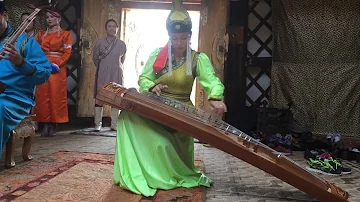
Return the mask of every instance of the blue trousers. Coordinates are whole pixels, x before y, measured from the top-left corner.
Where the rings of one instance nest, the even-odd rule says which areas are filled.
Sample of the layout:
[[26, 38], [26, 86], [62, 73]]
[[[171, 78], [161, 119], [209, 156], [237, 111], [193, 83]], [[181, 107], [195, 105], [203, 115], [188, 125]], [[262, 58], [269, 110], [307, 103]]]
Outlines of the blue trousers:
[[15, 99], [10, 96], [8, 96], [3, 93], [4, 94], [0, 94], [0, 133], [1, 131], [0, 138], [0, 159], [2, 156], [2, 151], [6, 144], [9, 138], [11, 130], [15, 129], [16, 126], [28, 115], [29, 115], [31, 109], [31, 105], [28, 104], [17, 99]]

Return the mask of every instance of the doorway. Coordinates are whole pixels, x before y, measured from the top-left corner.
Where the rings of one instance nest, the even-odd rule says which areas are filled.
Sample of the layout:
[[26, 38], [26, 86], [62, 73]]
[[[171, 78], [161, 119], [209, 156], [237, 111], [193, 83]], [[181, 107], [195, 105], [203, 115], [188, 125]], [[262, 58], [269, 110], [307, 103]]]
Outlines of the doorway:
[[[123, 17], [122, 22], [122, 29], [120, 33], [120, 39], [124, 41], [127, 46], [126, 58], [124, 64], [124, 86], [127, 88], [134, 88], [139, 89], [138, 83], [138, 78], [141, 73], [144, 66], [147, 61], [150, 54], [157, 48], [163, 47], [168, 42], [168, 36], [166, 28], [166, 20], [171, 10], [139, 9], [123, 9], [122, 14]], [[196, 51], [198, 50], [199, 27], [200, 15], [200, 11], [188, 11], [189, 14], [192, 20], [192, 29], [191, 48]], [[196, 82], [194, 82], [193, 89], [191, 96], [191, 101], [195, 104], [195, 88]]]

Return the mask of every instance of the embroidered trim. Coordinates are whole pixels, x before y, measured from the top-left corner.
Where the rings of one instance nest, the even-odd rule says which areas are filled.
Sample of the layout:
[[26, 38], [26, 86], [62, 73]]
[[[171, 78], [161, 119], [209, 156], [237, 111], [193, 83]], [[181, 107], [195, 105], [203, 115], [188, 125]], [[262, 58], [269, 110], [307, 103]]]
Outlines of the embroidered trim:
[[72, 48], [72, 45], [70, 44], [64, 44], [64, 46], [62, 46], [66, 49]]
[[194, 58], [192, 64], [192, 74], [194, 78], [198, 75], [196, 75], [197, 70], [197, 66], [198, 60], [200, 53], [201, 52], [197, 52], [194, 56]]
[[[200, 52], [196, 52], [193, 57], [194, 57], [192, 63], [192, 75], [195, 79], [196, 75], [197, 64]], [[182, 66], [186, 61], [186, 57], [184, 56], [180, 59], [178, 64], [174, 64], [176, 60], [175, 61], [175, 56], [176, 55], [172, 54], [172, 58], [173, 64], [172, 70], [174, 70]], [[156, 78], [158, 78], [167, 73], [168, 73], [169, 69], [168, 67], [168, 63], [166, 63], [166, 65], [157, 75], [156, 73]]]
[[[187, 58], [183, 56], [179, 61], [179, 62], [177, 65], [176, 62], [175, 56], [176, 55], [172, 54], [172, 70], [175, 70], [180, 67], [185, 63], [186, 59]], [[169, 72], [169, 66], [167, 62], [166, 65], [157, 75], [156, 73], [157, 78], [158, 78], [165, 74]]]

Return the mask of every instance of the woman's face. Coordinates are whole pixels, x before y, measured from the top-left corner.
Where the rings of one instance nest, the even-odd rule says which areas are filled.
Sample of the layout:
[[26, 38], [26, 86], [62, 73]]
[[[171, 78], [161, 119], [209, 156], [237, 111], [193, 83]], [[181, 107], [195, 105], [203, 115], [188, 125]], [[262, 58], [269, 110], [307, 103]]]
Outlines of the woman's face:
[[[25, 31], [28, 32], [33, 31], [34, 27], [34, 21], [32, 21], [26, 29]], [[27, 19], [28, 15], [26, 14], [21, 17], [21, 22], [23, 22]]]
[[118, 30], [118, 28], [115, 22], [110, 21], [110, 22], [107, 23], [106, 28], [107, 34], [110, 36], [115, 36], [117, 34]]
[[47, 12], [46, 15], [46, 21], [49, 27], [52, 27], [58, 25], [60, 21], [60, 19], [56, 17], [49, 12]]
[[190, 34], [187, 32], [183, 32], [185, 33], [169, 33], [170, 40], [173, 48], [175, 52], [179, 53], [183, 53], [187, 49], [188, 41], [189, 39], [190, 41]]

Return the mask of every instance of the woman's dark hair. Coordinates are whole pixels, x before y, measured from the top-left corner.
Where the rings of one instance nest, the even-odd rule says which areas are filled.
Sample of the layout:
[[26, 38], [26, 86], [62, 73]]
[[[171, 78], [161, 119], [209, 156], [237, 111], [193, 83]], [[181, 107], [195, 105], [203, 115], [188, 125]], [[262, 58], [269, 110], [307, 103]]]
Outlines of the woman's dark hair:
[[46, 14], [47, 13], [50, 11], [57, 13], [58, 13], [59, 17], [61, 17], [61, 15], [60, 11], [56, 6], [54, 7], [55, 6], [50, 6], [50, 7], [46, 9], [44, 13]]
[[107, 27], [108, 23], [113, 22], [114, 22], [117, 28], [119, 27], [117, 23], [114, 19], [110, 19], [106, 21], [105, 25], [105, 29], [107, 29]]

